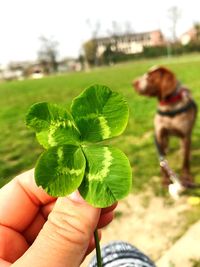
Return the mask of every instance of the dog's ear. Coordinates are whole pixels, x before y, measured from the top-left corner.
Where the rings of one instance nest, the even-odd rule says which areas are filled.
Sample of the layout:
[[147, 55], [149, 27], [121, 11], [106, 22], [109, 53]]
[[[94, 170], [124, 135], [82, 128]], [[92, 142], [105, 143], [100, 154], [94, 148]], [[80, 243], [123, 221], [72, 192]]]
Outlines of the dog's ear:
[[159, 67], [155, 70], [160, 73], [160, 98], [163, 99], [167, 97], [169, 95], [173, 93], [176, 88], [177, 84], [177, 81], [175, 76], [173, 72], [168, 69], [164, 67]]

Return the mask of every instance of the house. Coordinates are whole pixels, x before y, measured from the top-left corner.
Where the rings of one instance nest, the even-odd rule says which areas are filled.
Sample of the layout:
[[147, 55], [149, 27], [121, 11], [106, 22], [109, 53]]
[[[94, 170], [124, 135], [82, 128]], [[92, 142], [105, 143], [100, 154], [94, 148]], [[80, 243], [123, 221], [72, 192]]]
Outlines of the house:
[[195, 28], [191, 28], [191, 29], [184, 33], [180, 36], [180, 41], [182, 45], [186, 45], [192, 41], [196, 39], [197, 31]]
[[30, 66], [29, 70], [28, 77], [32, 79], [38, 79], [43, 78], [45, 74], [44, 67], [38, 63], [35, 64], [31, 65], [33, 66]]
[[97, 46], [97, 55], [98, 57], [102, 55], [108, 46], [110, 46], [110, 47], [113, 52], [118, 51], [116, 52], [121, 52], [127, 54], [132, 54], [141, 53], [143, 50], [145, 46], [160, 46], [165, 45], [165, 40], [163, 35], [161, 31], [159, 30], [155, 30], [153, 31], [146, 32], [140, 33], [136, 33], [120, 35], [112, 36], [103, 38], [99, 38], [95, 39]]
[[17, 67], [18, 68], [10, 68], [10, 66], [4, 65], [5, 66], [0, 66], [0, 80], [10, 81], [13, 80], [23, 80], [24, 78], [24, 74], [22, 69]]
[[62, 60], [58, 62], [58, 71], [59, 73], [74, 72], [78, 72], [82, 70], [82, 66], [80, 62], [73, 58], [66, 58], [62, 59]]
[[181, 35], [180, 38], [179, 38], [182, 45], [186, 45], [193, 41], [199, 41], [200, 39], [200, 25], [199, 23], [195, 23], [193, 27], [186, 32]]
[[31, 78], [36, 79], [41, 78], [44, 76], [44, 72], [42, 66], [40, 66], [40, 64], [36, 62], [32, 62], [27, 61], [23, 62], [11, 62], [7, 65], [3, 66], [0, 67], [0, 80], [10, 81], [13, 80], [22, 80], [26, 78]]

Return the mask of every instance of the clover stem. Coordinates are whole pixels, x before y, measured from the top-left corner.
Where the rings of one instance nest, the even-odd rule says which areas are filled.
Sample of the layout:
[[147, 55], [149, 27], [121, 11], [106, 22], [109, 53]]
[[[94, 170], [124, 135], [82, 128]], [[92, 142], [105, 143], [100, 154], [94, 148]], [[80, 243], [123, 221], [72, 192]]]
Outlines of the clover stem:
[[94, 232], [95, 245], [96, 249], [96, 253], [97, 265], [98, 267], [102, 267], [102, 262], [101, 253], [99, 241], [97, 228]]

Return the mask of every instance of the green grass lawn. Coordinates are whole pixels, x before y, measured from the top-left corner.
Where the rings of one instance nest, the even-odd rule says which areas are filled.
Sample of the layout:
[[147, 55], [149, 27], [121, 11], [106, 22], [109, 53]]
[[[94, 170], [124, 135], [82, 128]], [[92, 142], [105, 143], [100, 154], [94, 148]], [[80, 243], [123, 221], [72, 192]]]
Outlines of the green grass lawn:
[[[156, 108], [156, 100], [137, 95], [132, 88], [131, 83], [134, 78], [142, 74], [151, 66], [161, 64], [166, 66], [172, 69], [183, 83], [190, 87], [198, 104], [200, 100], [200, 54], [194, 55], [167, 59], [163, 58], [151, 60], [143, 60], [120, 64], [110, 67], [98, 68], [90, 72], [74, 73], [58, 76], [49, 77], [38, 80], [28, 80], [4, 83], [0, 84], [0, 127], [1, 131], [0, 138], [0, 185], [4, 184], [7, 180], [27, 169], [32, 168], [35, 164], [36, 160], [42, 149], [36, 140], [32, 131], [26, 128], [25, 121], [25, 115], [30, 105], [39, 101], [48, 101], [54, 103], [60, 103], [69, 107], [72, 98], [78, 95], [84, 88], [96, 83], [104, 84], [116, 91], [123, 93], [128, 102], [130, 109], [130, 119], [125, 133], [121, 136], [112, 141], [127, 154], [132, 165], [134, 181], [134, 190], [140, 190], [147, 185], [151, 185], [158, 193], [160, 184], [156, 177], [160, 174], [153, 138], [153, 118]], [[200, 124], [198, 119], [193, 133], [192, 164], [192, 172], [196, 180], [200, 182]], [[178, 140], [172, 139], [173, 147], [168, 158], [172, 167], [178, 172], [180, 168], [180, 154], [178, 150]]]

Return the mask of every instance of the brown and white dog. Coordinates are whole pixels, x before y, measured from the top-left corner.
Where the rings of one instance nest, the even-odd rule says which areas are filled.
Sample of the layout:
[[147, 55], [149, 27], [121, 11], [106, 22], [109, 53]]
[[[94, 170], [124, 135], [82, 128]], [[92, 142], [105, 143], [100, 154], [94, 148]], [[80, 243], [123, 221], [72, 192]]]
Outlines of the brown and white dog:
[[[139, 94], [158, 98], [158, 109], [154, 119], [155, 135], [156, 141], [159, 147], [159, 150], [162, 155], [166, 155], [166, 148], [167, 150], [169, 136], [174, 135], [182, 139], [183, 157], [182, 170], [180, 178], [181, 182], [184, 187], [191, 187], [194, 185], [190, 170], [190, 160], [191, 138], [192, 129], [196, 118], [197, 111], [197, 107], [188, 88], [179, 83], [174, 73], [165, 67], [153, 67], [146, 73], [132, 82], [135, 89]], [[171, 183], [169, 175], [166, 172], [162, 170], [163, 176], [163, 184], [167, 186]]]

